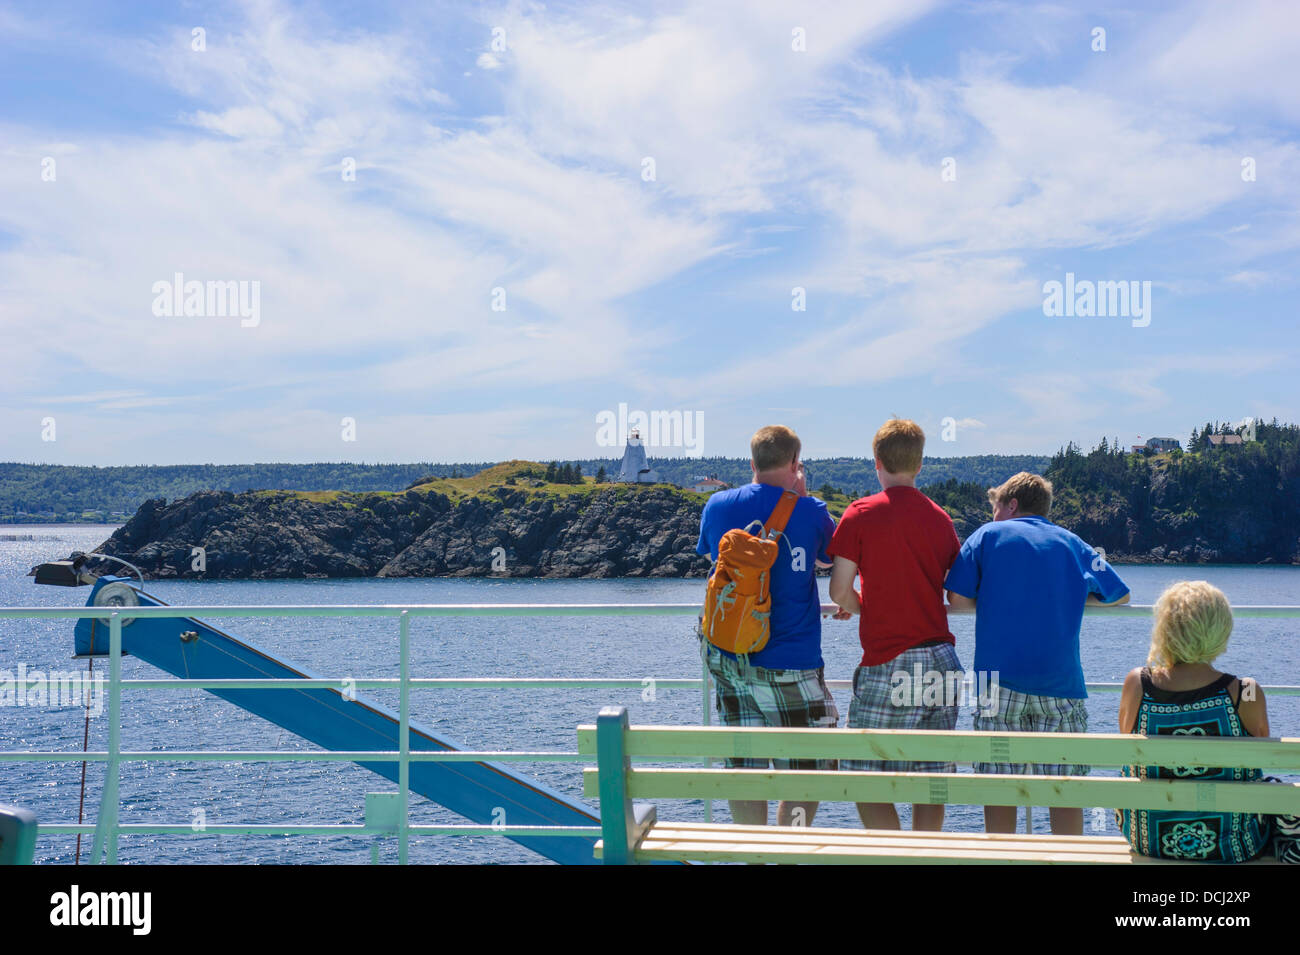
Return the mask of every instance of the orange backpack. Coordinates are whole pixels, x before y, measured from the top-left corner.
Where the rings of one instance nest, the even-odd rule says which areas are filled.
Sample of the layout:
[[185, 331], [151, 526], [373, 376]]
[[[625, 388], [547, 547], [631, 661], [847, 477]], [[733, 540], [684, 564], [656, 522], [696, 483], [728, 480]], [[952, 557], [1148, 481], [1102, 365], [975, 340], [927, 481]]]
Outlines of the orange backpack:
[[760, 651], [769, 641], [771, 605], [770, 572], [780, 552], [779, 540], [799, 498], [791, 491], [785, 491], [758, 537], [749, 532], [760, 524], [754, 521], [744, 529], [729, 530], [720, 539], [717, 562], [707, 586], [700, 632], [715, 646], [732, 653], [745, 654]]

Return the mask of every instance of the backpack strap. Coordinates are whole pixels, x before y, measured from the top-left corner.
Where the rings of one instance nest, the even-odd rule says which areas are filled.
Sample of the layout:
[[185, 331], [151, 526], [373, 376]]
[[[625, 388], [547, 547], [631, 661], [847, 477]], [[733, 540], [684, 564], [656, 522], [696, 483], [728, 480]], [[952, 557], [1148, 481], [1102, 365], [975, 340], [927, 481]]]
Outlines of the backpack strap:
[[783, 494], [763, 528], [763, 536], [768, 539], [781, 536], [791, 515], [798, 501], [798, 496], [792, 491], [787, 490]]

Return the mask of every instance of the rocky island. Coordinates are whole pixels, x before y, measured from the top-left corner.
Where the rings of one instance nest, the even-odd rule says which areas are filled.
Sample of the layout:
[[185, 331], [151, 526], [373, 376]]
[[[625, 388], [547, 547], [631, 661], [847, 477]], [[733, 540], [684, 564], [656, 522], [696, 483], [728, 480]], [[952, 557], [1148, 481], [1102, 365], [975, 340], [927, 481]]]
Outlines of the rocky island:
[[129, 560], [153, 578], [232, 579], [472, 576], [584, 578], [704, 576], [711, 563], [694, 552], [705, 495], [664, 485], [556, 484], [543, 481], [544, 465], [517, 461], [495, 466], [470, 478], [429, 480], [400, 492], [378, 492], [206, 491], [172, 502], [150, 500], [97, 551]]
[[[233, 579], [468, 576], [585, 578], [618, 577], [696, 577], [708, 574], [710, 562], [694, 552], [705, 494], [662, 483], [598, 483], [577, 469], [567, 478], [536, 462], [513, 461], [491, 466], [470, 477], [429, 477], [401, 491], [202, 491], [171, 501], [150, 499], [97, 550], [130, 561], [154, 578]], [[1056, 489], [1051, 518], [1102, 550], [1116, 563], [1300, 563], [1300, 427], [1259, 422], [1247, 442], [1210, 441], [1230, 429], [1197, 431], [1190, 452], [1132, 453], [1107, 440], [1086, 454], [1071, 444], [1053, 457], [1044, 472]], [[962, 539], [991, 517], [983, 483], [953, 479], [921, 488], [950, 514]], [[816, 491], [837, 518], [850, 501], [847, 495], [827, 485]]]

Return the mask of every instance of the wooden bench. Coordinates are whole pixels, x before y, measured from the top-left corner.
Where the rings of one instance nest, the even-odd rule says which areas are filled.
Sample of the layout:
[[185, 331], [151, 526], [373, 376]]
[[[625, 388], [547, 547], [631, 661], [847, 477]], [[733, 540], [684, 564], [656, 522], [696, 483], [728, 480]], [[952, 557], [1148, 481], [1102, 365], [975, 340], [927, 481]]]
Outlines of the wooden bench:
[[1070, 763], [1115, 767], [1126, 765], [1253, 767], [1267, 771], [1300, 771], [1300, 739], [1151, 737], [1116, 734], [1010, 734], [885, 730], [630, 726], [624, 707], [606, 707], [595, 725], [578, 726], [579, 753], [596, 756], [597, 767], [584, 770], [584, 794], [600, 800], [602, 835], [594, 854], [606, 864], [671, 861], [863, 863], [1057, 863], [1178, 864], [1134, 854], [1123, 836], [1072, 836], [783, 827], [658, 821], [655, 806], [634, 803], [634, 799], [718, 799], [912, 803], [1223, 811], [1300, 814], [1300, 783], [1280, 784], [1146, 780], [1125, 777], [894, 773], [707, 768], [633, 768], [631, 759], [676, 760], [735, 757], [803, 759], [866, 759], [973, 762]]

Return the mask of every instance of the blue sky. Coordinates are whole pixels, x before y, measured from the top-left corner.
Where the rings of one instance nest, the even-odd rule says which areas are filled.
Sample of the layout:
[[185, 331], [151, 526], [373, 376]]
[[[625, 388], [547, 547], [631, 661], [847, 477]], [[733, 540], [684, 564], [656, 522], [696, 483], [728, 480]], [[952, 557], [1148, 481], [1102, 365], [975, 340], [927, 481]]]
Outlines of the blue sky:
[[[690, 4], [13, 3], [0, 5], [0, 460], [88, 464], [339, 460], [398, 461], [613, 456], [597, 442], [597, 415], [620, 408], [700, 415], [703, 440], [650, 453], [743, 455], [755, 428], [780, 421], [798, 430], [808, 457], [869, 454], [871, 434], [891, 414], [921, 421], [933, 454], [1050, 453], [1064, 443], [1186, 434], [1205, 419], [1300, 418], [1296, 306], [1300, 211], [1300, 6], [1285, 2], [1077, 5], [913, 0], [800, 4], [717, 0]], [[1080, 280], [1151, 282], [1150, 324], [1123, 316], [1045, 316], [1043, 285], [1070, 272]], [[154, 286], [180, 272], [186, 281], [258, 284], [258, 315], [156, 315]]]

